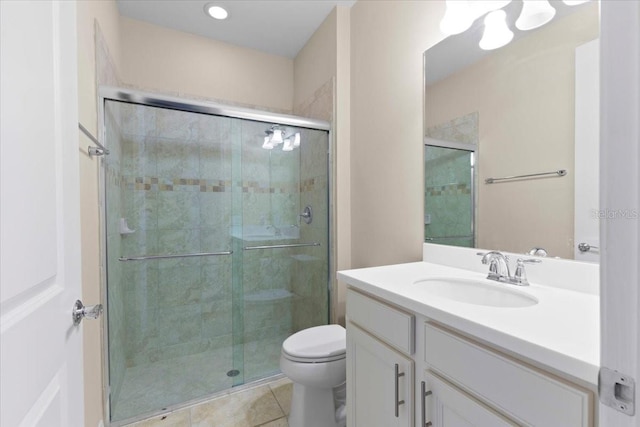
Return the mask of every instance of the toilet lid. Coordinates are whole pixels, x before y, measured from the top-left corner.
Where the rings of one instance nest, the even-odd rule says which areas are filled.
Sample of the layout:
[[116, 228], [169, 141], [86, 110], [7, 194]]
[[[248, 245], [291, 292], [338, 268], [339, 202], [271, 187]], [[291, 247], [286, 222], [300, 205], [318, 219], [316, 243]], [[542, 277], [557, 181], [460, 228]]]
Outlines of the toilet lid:
[[282, 347], [284, 353], [296, 358], [313, 359], [321, 359], [343, 355], [346, 353], [346, 331], [341, 325], [323, 325], [302, 330], [294, 334], [285, 340]]

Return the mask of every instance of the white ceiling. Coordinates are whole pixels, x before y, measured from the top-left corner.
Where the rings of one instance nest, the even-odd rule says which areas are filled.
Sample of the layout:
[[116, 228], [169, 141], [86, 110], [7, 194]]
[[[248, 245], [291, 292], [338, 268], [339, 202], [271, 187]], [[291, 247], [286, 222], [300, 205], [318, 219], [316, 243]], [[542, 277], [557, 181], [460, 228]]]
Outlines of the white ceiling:
[[[174, 29], [277, 55], [294, 58], [316, 30], [336, 5], [352, 6], [356, 0], [117, 0], [120, 14], [139, 20]], [[229, 17], [221, 22], [206, 15], [204, 9], [209, 3], [224, 7], [229, 13]]]

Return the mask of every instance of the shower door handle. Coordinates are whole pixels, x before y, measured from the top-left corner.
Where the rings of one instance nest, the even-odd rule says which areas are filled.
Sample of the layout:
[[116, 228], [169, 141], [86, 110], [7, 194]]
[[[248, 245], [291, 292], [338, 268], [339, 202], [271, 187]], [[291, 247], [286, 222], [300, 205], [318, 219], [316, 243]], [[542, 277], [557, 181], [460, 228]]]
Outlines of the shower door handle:
[[99, 304], [91, 306], [84, 306], [81, 300], [76, 300], [72, 312], [72, 317], [74, 326], [78, 326], [82, 320], [86, 317], [96, 319], [102, 314], [103, 310], [103, 305]]

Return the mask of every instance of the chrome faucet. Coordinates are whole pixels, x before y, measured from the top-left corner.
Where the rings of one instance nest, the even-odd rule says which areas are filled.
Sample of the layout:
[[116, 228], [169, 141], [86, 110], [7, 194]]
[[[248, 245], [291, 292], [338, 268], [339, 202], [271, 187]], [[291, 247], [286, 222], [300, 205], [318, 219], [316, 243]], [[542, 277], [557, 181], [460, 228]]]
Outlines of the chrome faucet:
[[509, 257], [497, 251], [491, 251], [483, 254], [482, 261], [483, 264], [489, 264], [489, 272], [487, 279], [511, 284], [521, 286], [528, 286], [530, 282], [528, 282], [524, 265], [526, 263], [541, 263], [542, 261], [538, 259], [517, 259], [516, 271], [512, 277], [509, 268]]
[[508, 262], [508, 256], [506, 256], [500, 252], [496, 251], [492, 251], [485, 253], [482, 259], [482, 264], [489, 264], [489, 273], [487, 277], [489, 280], [504, 281], [511, 277], [510, 274]]

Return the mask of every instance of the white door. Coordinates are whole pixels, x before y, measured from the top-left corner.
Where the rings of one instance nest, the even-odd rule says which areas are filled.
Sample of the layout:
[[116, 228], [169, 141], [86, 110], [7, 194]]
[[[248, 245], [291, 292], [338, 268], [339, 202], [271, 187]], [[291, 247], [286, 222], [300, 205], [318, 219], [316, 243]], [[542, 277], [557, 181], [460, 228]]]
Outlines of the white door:
[[599, 108], [600, 104], [599, 83], [599, 40], [597, 39], [576, 48], [575, 57], [575, 171], [574, 176], [575, 188], [574, 256], [576, 260], [583, 261], [598, 262], [600, 257], [599, 246], [599, 215], [607, 213], [599, 211]]
[[71, 315], [73, 303], [80, 295], [80, 269], [76, 37], [76, 4], [71, 1], [14, 1], [0, 0], [0, 160], [1, 164], [0, 219], [0, 343], [1, 349], [0, 378], [0, 425], [8, 427], [29, 426], [78, 427], [83, 425], [81, 330], [73, 325]]
[[[635, 397], [631, 397], [631, 392], [623, 386], [606, 387], [603, 391], [609, 390], [620, 396], [631, 414], [626, 414], [601, 403], [599, 410], [600, 427], [636, 427], [640, 425], [640, 294], [640, 114], [640, 1], [602, 1], [601, 6], [601, 173], [601, 206], [619, 213], [614, 217], [602, 219], [601, 235], [601, 365], [635, 379], [636, 388]], [[631, 403], [635, 403], [635, 410], [631, 411]]]

